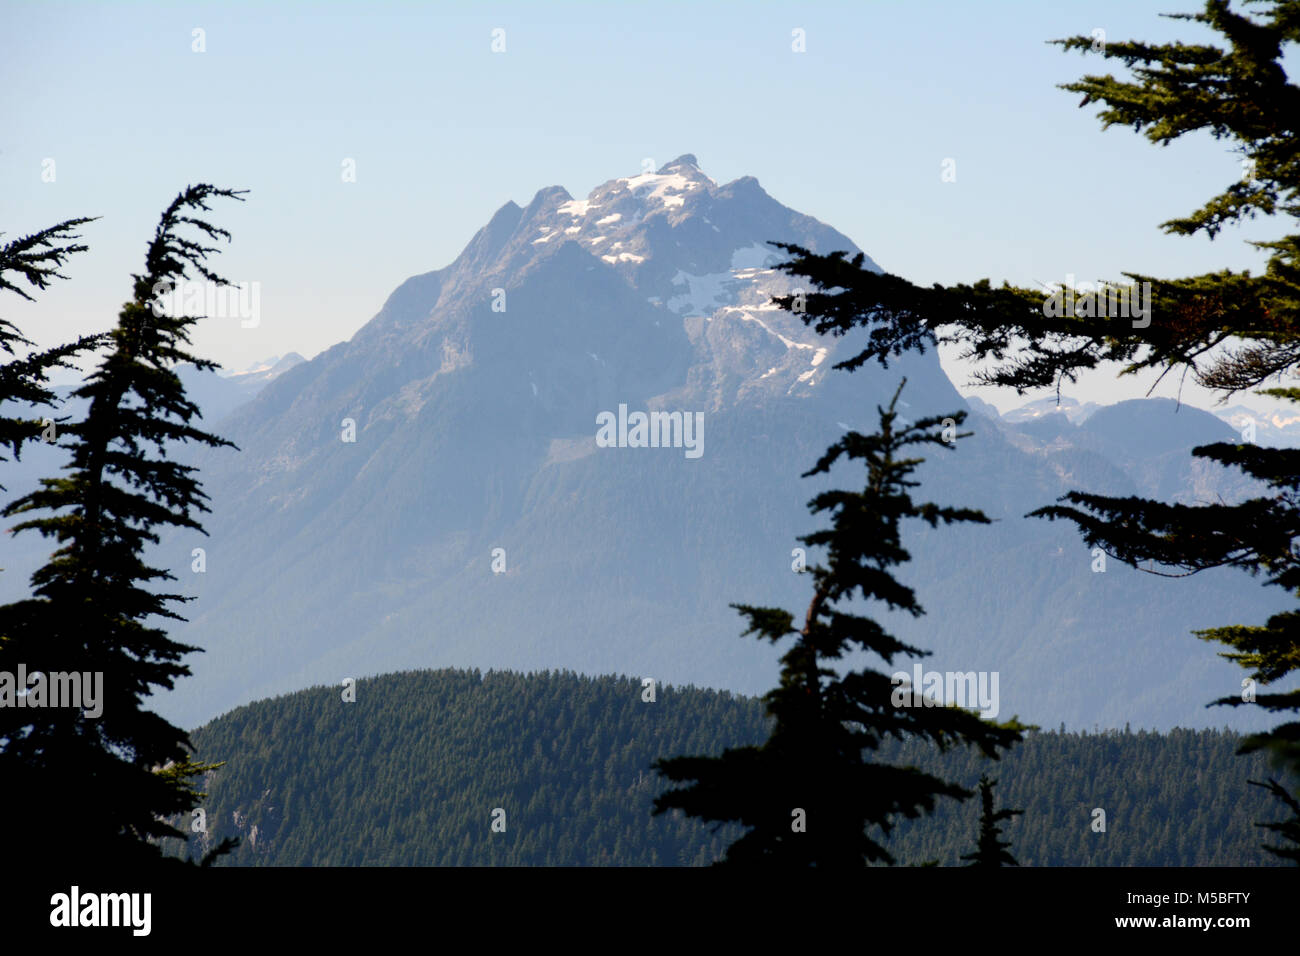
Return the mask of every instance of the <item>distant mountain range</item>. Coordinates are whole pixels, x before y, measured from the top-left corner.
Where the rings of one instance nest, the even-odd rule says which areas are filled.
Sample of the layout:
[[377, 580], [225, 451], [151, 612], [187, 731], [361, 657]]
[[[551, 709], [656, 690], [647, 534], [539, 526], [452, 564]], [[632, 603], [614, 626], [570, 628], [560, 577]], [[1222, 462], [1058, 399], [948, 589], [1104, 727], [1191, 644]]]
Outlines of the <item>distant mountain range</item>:
[[1118, 488], [1131, 485], [1124, 493], [1189, 504], [1246, 496], [1260, 492], [1248, 479], [1190, 456], [1191, 448], [1215, 442], [1234, 442], [1242, 440], [1220, 417], [1166, 398], [1128, 400], [1107, 406], [1063, 400], [1058, 408], [1054, 399], [1039, 400], [1000, 416], [986, 403], [971, 408], [981, 416], [992, 419], [1004, 436], [1021, 450], [1049, 461], [1062, 479], [1080, 487], [1110, 483]]
[[181, 369], [181, 376], [188, 395], [203, 411], [205, 422], [210, 425], [223, 418], [236, 408], [255, 397], [260, 390], [278, 377], [306, 360], [295, 351], [282, 356], [274, 356], [257, 363], [242, 371], [215, 375], [198, 373], [190, 365]]
[[[846, 466], [818, 480], [799, 478], [846, 428], [869, 432], [903, 376], [904, 415], [947, 414], [967, 407], [931, 352], [847, 373], [831, 367], [858, 350], [859, 337], [819, 337], [768, 299], [794, 288], [769, 240], [788, 241], [822, 252], [857, 249], [844, 234], [778, 203], [751, 176], [718, 185], [687, 154], [653, 172], [610, 180], [579, 200], [559, 186], [541, 189], [526, 206], [505, 203], [449, 266], [406, 280], [354, 338], [247, 388], [256, 394], [211, 426], [241, 448], [194, 454], [214, 511], [204, 521], [210, 534], [164, 538], [161, 557], [196, 601], [173, 637], [206, 649], [191, 661], [196, 675], [158, 699], [159, 711], [189, 727], [253, 699], [384, 671], [449, 666], [630, 674], [757, 694], [775, 683], [777, 650], [745, 637], [731, 602], [804, 608], [810, 579], [792, 570], [799, 537], [824, 525], [805, 506], [818, 489], [861, 482], [861, 472]], [[1192, 446], [1236, 434], [1212, 414], [1141, 400], [1094, 411], [1076, 424], [1067, 414], [969, 419], [974, 435], [922, 467], [923, 498], [984, 509], [993, 526], [904, 530], [913, 561], [900, 571], [929, 613], [920, 619], [884, 617], [899, 636], [933, 652], [927, 668], [999, 672], [1002, 713], [1052, 726], [1260, 726], [1251, 712], [1204, 709], [1205, 702], [1238, 689], [1242, 673], [1189, 631], [1218, 624], [1259, 622], [1284, 602], [1244, 576], [1222, 571], [1171, 582], [1112, 563], [1101, 573], [1070, 527], [1022, 517], [1072, 488], [1190, 500], [1249, 491], [1231, 473], [1203, 470], [1188, 456]], [[14, 596], [48, 548], [21, 536], [8, 542], [0, 596]], [[621, 428], [615, 448], [597, 441], [598, 420], [661, 413], [662, 447], [637, 447], [636, 431]], [[701, 455], [690, 457], [672, 423], [702, 420]], [[206, 572], [191, 571], [194, 548], [205, 548]]]
[[[1249, 405], [1239, 403], [1205, 410], [1230, 426], [1241, 440], [1248, 440], [1265, 447], [1300, 447], [1300, 409], [1266, 400]], [[973, 410], [993, 419], [1011, 424], [1021, 424], [1059, 415], [1076, 425], [1082, 424], [1103, 406], [1093, 402], [1079, 403], [1077, 399], [1062, 395], [1059, 401], [1053, 396], [1037, 399], [1001, 414], [996, 407], [977, 396], [967, 395], [966, 399]], [[1248, 428], [1253, 425], [1254, 438], [1250, 438]]]

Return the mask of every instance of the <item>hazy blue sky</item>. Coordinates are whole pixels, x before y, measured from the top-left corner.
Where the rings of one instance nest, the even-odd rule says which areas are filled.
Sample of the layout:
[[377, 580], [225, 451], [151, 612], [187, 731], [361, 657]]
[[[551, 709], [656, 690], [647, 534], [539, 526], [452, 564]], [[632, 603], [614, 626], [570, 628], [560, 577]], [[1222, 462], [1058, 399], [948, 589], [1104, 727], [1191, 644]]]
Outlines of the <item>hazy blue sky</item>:
[[[1106, 69], [1100, 57], [1063, 53], [1045, 40], [1103, 28], [1108, 39], [1205, 39], [1198, 27], [1156, 15], [1199, 8], [1199, 1], [1033, 2], [671, 3], [20, 3], [4, 0], [0, 10], [0, 226], [11, 238], [80, 214], [104, 217], [83, 230], [91, 249], [67, 266], [70, 278], [28, 307], [7, 296], [4, 313], [43, 344], [111, 325], [161, 208], [184, 184], [201, 181], [251, 190], [246, 205], [221, 204], [213, 215], [235, 235], [218, 269], [233, 279], [261, 282], [261, 325], [244, 330], [236, 319], [204, 323], [195, 341], [199, 351], [234, 369], [292, 349], [309, 356], [356, 333], [404, 278], [446, 265], [504, 201], [527, 202], [538, 189], [558, 183], [579, 197], [603, 182], [690, 151], [718, 183], [753, 174], [775, 199], [840, 229], [888, 270], [920, 283], [995, 279], [1022, 284], [1118, 276], [1121, 270], [1173, 276], [1227, 267], [1259, 269], [1265, 258], [1242, 240], [1274, 237], [1282, 224], [1265, 220], [1210, 241], [1165, 236], [1157, 224], [1188, 212], [1241, 174], [1240, 157], [1208, 137], [1158, 148], [1126, 128], [1102, 132], [1095, 111], [1055, 85]], [[1146, 390], [1106, 373], [1073, 390], [1081, 400], [1114, 401]], [[1013, 393], [980, 391], [1003, 409], [1022, 403]], [[956, 160], [956, 183], [941, 182], [943, 159]], [[357, 182], [342, 182], [343, 159], [356, 160]], [[505, 29], [506, 52], [493, 54], [491, 31]], [[794, 28], [806, 33], [806, 53], [791, 51]], [[192, 52], [195, 28], [205, 31], [206, 52]], [[45, 159], [55, 160], [55, 182], [41, 181]], [[945, 361], [960, 388], [966, 376]], [[1206, 405], [1193, 388], [1183, 398]]]

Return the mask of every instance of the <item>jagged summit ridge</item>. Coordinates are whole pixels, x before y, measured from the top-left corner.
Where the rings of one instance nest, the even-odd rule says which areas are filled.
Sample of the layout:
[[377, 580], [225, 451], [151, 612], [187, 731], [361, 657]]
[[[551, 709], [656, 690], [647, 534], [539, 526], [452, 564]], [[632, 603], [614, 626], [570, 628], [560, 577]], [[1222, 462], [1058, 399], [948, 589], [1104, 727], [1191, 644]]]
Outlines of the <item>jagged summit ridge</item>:
[[[752, 176], [719, 185], [700, 168], [697, 158], [688, 152], [657, 168], [605, 181], [580, 199], [558, 184], [539, 190], [523, 208], [511, 201], [502, 206], [438, 282], [417, 283], [403, 293], [408, 301], [419, 287], [427, 291], [423, 314], [434, 321], [467, 302], [482, 301], [489, 287], [511, 291], [536, 276], [539, 269], [612, 270], [652, 311], [652, 323], [668, 336], [688, 336], [698, 373], [685, 376], [723, 403], [753, 388], [770, 395], [795, 395], [819, 385], [830, 368], [834, 343], [811, 332], [797, 319], [771, 304], [772, 295], [791, 293], [793, 282], [773, 267], [785, 256], [771, 241], [794, 242], [816, 250], [858, 250], [848, 238], [815, 219], [793, 211], [766, 194]], [[627, 308], [610, 320], [627, 321]]]
[[699, 169], [699, 164], [694, 154], [687, 153], [678, 157], [660, 168], [659, 172], [663, 173], [678, 166], [690, 166]]

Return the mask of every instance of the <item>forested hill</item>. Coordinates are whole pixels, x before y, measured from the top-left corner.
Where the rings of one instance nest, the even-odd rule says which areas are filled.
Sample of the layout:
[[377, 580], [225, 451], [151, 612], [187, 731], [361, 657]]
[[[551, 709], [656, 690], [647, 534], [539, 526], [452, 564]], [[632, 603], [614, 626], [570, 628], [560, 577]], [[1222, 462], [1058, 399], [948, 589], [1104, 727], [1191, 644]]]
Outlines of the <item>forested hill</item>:
[[[650, 816], [651, 802], [663, 784], [648, 767], [657, 757], [710, 752], [763, 739], [766, 727], [761, 701], [708, 690], [658, 687], [655, 702], [646, 702], [641, 680], [559, 674], [445, 670], [398, 673], [357, 681], [354, 702], [345, 702], [341, 687], [319, 687], [238, 708], [191, 734], [200, 758], [227, 763], [206, 778], [206, 838], [190, 849], [235, 834], [243, 844], [223, 865], [670, 865], [710, 863], [738, 831], [716, 833], [694, 820]], [[1021, 865], [1271, 865], [1253, 822], [1278, 815], [1267, 794], [1245, 782], [1267, 776], [1262, 758], [1233, 756], [1239, 738], [1223, 731], [1169, 732], [1037, 733], [997, 764], [965, 751], [939, 756], [913, 742], [885, 745], [881, 759], [935, 769], [971, 787], [983, 771], [998, 779], [997, 803], [1026, 810], [1005, 829]], [[933, 818], [900, 824], [888, 841], [898, 862], [954, 864], [975, 845], [978, 807], [975, 800], [943, 806]], [[1106, 832], [1092, 829], [1095, 807], [1106, 811]]]

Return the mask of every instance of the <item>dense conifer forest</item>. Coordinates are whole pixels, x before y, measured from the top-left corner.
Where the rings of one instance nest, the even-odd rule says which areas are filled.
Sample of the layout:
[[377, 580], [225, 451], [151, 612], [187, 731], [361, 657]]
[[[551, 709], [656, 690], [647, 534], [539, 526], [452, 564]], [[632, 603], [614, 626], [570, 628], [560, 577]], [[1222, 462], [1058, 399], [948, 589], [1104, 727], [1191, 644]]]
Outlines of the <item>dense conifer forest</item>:
[[[235, 835], [242, 843], [221, 865], [704, 865], [716, 860], [739, 834], [675, 814], [651, 816], [651, 804], [667, 783], [649, 769], [656, 758], [679, 753], [720, 753], [725, 747], [762, 742], [768, 729], [760, 700], [705, 689], [656, 687], [652, 703], [641, 679], [446, 670], [396, 673], [357, 681], [352, 703], [342, 687], [319, 687], [238, 708], [192, 733], [199, 759], [228, 761], [204, 780], [205, 833], [191, 843], [190, 854]], [[1269, 818], [1269, 795], [1245, 781], [1268, 776], [1263, 756], [1233, 756], [1241, 738], [1226, 731], [1068, 732], [1032, 732], [997, 763], [967, 749], [938, 755], [930, 745], [884, 743], [879, 759], [922, 767], [974, 790], [982, 773], [997, 781], [997, 805], [1025, 811], [1002, 825], [1011, 853], [1022, 866], [1272, 865], [1278, 861], [1258, 847], [1264, 835], [1251, 821]], [[941, 801], [932, 817], [902, 822], [883, 840], [899, 863], [956, 865], [975, 848], [979, 830], [979, 800]]]

